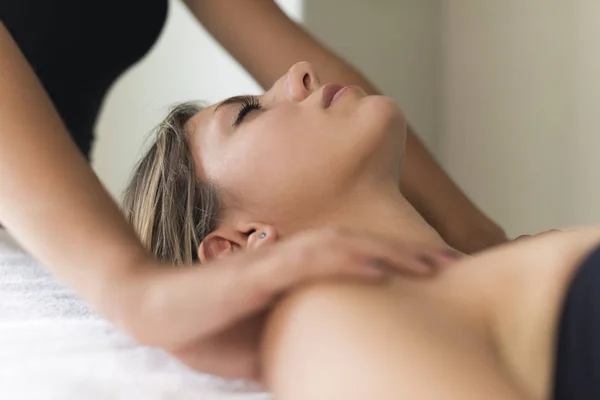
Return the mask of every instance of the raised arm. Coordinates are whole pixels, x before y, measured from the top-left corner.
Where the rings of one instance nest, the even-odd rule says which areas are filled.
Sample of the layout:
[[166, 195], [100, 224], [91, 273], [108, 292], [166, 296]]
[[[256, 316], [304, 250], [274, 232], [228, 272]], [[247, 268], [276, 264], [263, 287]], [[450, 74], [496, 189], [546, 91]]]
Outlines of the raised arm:
[[[0, 220], [16, 239], [60, 280], [72, 288], [97, 311], [135, 336], [140, 341], [175, 350], [188, 341], [215, 331], [260, 307], [247, 300], [267, 285], [249, 274], [241, 274], [242, 267], [258, 265], [249, 269], [260, 276], [263, 268], [273, 268], [272, 263], [238, 259], [216, 268], [190, 268], [180, 269], [161, 267], [143, 247], [118, 208], [107, 193], [74, 144], [35, 75], [2, 23], [0, 22], [0, 197]], [[222, 296], [234, 286], [241, 298]]]
[[109, 297], [103, 294], [115, 277], [128, 273], [131, 267], [149, 258], [122, 216], [74, 144], [38, 80], [3, 24], [0, 21], [0, 185], [0, 220], [23, 245], [62, 280], [102, 311], [108, 311], [111, 307], [103, 302]]
[[174, 350], [189, 341], [236, 320], [256, 307], [245, 299], [238, 301], [233, 297], [224, 302], [223, 292], [235, 284], [242, 296], [254, 290], [253, 285], [243, 286], [244, 275], [235, 273], [245, 261], [233, 262], [220, 269], [195, 268], [179, 269], [161, 267], [143, 247], [119, 210], [73, 143], [44, 90], [8, 32], [0, 21], [0, 185], [0, 219], [13, 236], [48, 269], [96, 310], [141, 341]]
[[[246, 69], [264, 88], [270, 87], [290, 66], [299, 61], [309, 61], [316, 66], [323, 80], [358, 85], [371, 93], [378, 93], [377, 89], [353, 67], [320, 43], [284, 14], [273, 0], [186, 0], [190, 8], [205, 27]], [[401, 180], [402, 191], [410, 202], [443, 237], [451, 245], [464, 252], [471, 253], [507, 240], [502, 229], [476, 207], [442, 169], [409, 126], [407, 141], [407, 148]]]

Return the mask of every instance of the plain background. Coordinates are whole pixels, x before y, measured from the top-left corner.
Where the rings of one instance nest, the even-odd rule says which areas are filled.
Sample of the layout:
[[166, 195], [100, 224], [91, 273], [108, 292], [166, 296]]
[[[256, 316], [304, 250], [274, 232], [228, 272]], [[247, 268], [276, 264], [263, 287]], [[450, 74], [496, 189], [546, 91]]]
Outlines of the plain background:
[[[328, 46], [358, 67], [376, 86], [399, 102], [411, 123], [453, 178], [480, 207], [499, 222], [512, 235], [577, 224], [598, 222], [600, 218], [600, 121], [597, 116], [600, 105], [600, 3], [596, 0], [459, 0], [279, 0], [279, 5]], [[168, 20], [160, 39], [147, 57], [121, 77], [107, 97], [97, 128], [93, 165], [108, 190], [118, 199], [133, 166], [141, 154], [147, 136], [172, 105], [185, 100], [200, 99], [212, 102], [238, 93], [260, 93], [260, 88], [243, 70], [195, 21], [179, 0], [172, 0]]]

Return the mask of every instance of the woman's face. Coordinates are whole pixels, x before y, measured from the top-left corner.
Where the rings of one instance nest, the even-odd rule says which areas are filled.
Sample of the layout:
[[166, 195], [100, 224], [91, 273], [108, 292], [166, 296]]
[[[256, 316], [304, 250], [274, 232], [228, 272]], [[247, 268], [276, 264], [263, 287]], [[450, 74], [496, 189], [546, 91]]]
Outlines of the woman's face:
[[323, 85], [309, 63], [297, 63], [263, 95], [252, 98], [232, 98], [199, 112], [187, 124], [192, 133], [190, 140], [199, 178], [212, 180], [227, 193], [231, 193], [242, 202], [242, 208], [271, 222], [281, 217], [302, 217], [301, 213], [315, 211], [333, 197], [342, 195], [360, 180], [369, 175], [381, 180], [382, 175], [398, 182], [400, 159], [404, 148], [405, 124], [401, 112], [393, 100], [382, 96], [369, 96], [357, 86], [340, 89], [339, 85], [329, 84]]

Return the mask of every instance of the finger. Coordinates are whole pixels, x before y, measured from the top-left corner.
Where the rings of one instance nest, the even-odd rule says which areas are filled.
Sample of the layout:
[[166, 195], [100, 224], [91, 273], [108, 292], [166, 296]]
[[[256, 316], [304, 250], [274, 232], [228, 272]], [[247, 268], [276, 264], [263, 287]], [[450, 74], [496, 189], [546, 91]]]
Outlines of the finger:
[[432, 253], [432, 256], [436, 257], [440, 265], [440, 266], [444, 267], [455, 263], [465, 257], [465, 255], [453, 249], [448, 248], [443, 250], [440, 252], [436, 252]]
[[541, 233], [541, 235], [546, 235], [550, 234], [561, 233], [561, 231], [557, 229], [552, 229]]
[[[435, 249], [433, 250], [428, 248], [423, 250], [411, 249], [408, 253], [413, 255], [416, 258], [417, 262], [428, 267], [432, 273], [440, 269], [454, 264], [466, 256], [459, 252], [449, 248], [443, 249]], [[401, 265], [396, 269], [400, 272], [411, 272], [422, 273], [422, 271], [417, 269], [416, 271], [411, 270], [407, 270]], [[419, 269], [419, 264], [414, 267]], [[402, 262], [405, 263], [404, 259]], [[426, 268], [425, 272], [427, 272]]]
[[355, 256], [354, 253], [342, 248], [331, 247], [321, 251], [321, 256], [317, 263], [312, 266], [314, 276], [329, 277], [336, 277], [345, 276], [349, 278], [353, 278], [376, 281], [384, 280], [390, 277], [392, 273], [392, 269], [385, 260], [369, 258], [360, 258]]
[[434, 272], [440, 265], [436, 257], [432, 256], [430, 251], [423, 251], [408, 249], [395, 243], [379, 238], [365, 236], [361, 237], [356, 236], [348, 239], [342, 246], [347, 246], [354, 256], [360, 261], [368, 264], [377, 263], [381, 265], [386, 265], [387, 269], [394, 273], [405, 273], [421, 275], [428, 275]]
[[[331, 246], [307, 247], [300, 256], [297, 252], [286, 264], [288, 268], [281, 268], [281, 262], [279, 267], [275, 266], [275, 272], [273, 276], [277, 283], [276, 286], [279, 290], [283, 290], [299, 284], [315, 281], [334, 278], [338, 279], [342, 278], [363, 281], [379, 282], [386, 279], [390, 276], [389, 272], [377, 265], [368, 265], [366, 261], [360, 261], [346, 250], [341, 251], [339, 247]], [[286, 255], [288, 258], [291, 254]]]
[[518, 237], [513, 240], [516, 241], [530, 238], [533, 236], [531, 235], [522, 235]]

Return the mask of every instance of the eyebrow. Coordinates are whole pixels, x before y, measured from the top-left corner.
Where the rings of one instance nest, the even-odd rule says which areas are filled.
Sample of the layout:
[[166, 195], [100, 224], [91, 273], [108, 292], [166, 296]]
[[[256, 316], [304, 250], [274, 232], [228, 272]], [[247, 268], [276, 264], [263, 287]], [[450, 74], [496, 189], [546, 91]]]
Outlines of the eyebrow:
[[219, 103], [215, 108], [213, 112], [213, 116], [222, 107], [235, 104], [240, 104], [251, 101], [255, 98], [255, 96], [247, 95], [239, 95], [241, 96], [237, 96], [231, 97]]

